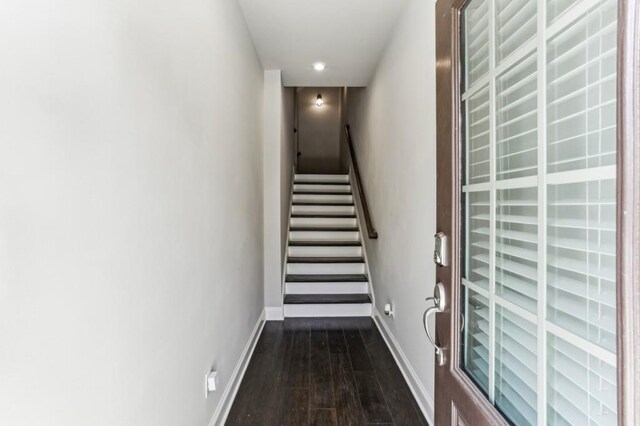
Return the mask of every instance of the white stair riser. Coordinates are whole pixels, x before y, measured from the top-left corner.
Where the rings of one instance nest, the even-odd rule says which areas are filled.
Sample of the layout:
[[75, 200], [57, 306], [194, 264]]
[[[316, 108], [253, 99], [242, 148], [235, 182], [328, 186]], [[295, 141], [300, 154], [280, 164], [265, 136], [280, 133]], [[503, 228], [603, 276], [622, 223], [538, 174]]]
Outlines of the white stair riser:
[[289, 235], [290, 241], [359, 241], [359, 232], [355, 231], [290, 231]]
[[284, 304], [284, 317], [335, 317], [364, 316], [371, 316], [372, 307], [370, 303], [362, 304]]
[[330, 283], [308, 283], [286, 283], [286, 294], [368, 294], [368, 283], [350, 283], [346, 282], [344, 283], [340, 282]]
[[316, 194], [293, 194], [293, 202], [300, 203], [341, 203], [348, 204], [353, 202], [353, 198], [352, 195], [338, 195]]
[[364, 263], [289, 263], [287, 266], [287, 274], [299, 274], [303, 275], [308, 274], [365, 274], [365, 267]]
[[347, 218], [291, 218], [290, 223], [292, 227], [311, 227], [315, 228], [332, 227], [330, 228], [339, 227], [357, 227], [357, 221], [354, 217], [353, 219]]
[[362, 247], [328, 247], [312, 246], [308, 247], [304, 246], [292, 246], [288, 248], [288, 256], [293, 257], [362, 257]]
[[317, 215], [321, 214], [336, 215], [351, 215], [355, 214], [355, 206], [324, 206], [320, 205], [316, 206], [297, 206], [293, 205], [292, 208], [292, 214]]
[[321, 182], [325, 183], [336, 182], [349, 182], [349, 175], [335, 175], [313, 174], [296, 174], [294, 178], [294, 183], [311, 182]]
[[343, 192], [349, 194], [351, 193], [351, 189], [350, 185], [329, 185], [307, 184], [294, 184], [294, 192]]

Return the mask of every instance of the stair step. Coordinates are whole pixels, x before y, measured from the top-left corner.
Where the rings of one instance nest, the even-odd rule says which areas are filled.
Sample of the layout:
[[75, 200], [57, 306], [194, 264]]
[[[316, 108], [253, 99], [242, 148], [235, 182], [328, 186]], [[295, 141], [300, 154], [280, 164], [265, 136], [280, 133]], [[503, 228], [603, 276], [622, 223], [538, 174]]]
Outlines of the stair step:
[[285, 284], [285, 290], [286, 294], [368, 294], [368, 283], [354, 282], [289, 282]]
[[345, 205], [329, 206], [316, 204], [302, 205], [297, 205], [293, 203], [291, 211], [292, 215], [356, 215], [355, 207], [352, 205]]
[[288, 263], [300, 264], [309, 263], [364, 263], [364, 258], [360, 257], [289, 257], [287, 260]]
[[358, 241], [290, 241], [289, 244], [290, 247], [356, 247], [354, 246], [360, 247], [362, 242]]
[[299, 241], [308, 242], [341, 242], [345, 241], [356, 242], [360, 241], [360, 233], [357, 231], [325, 231], [321, 229], [315, 229], [312, 231], [293, 231], [289, 232], [289, 242], [295, 242]]
[[325, 203], [353, 203], [353, 195], [350, 193], [344, 193], [332, 194], [322, 193], [300, 194], [296, 194], [294, 193], [292, 198], [293, 202], [302, 202]]
[[338, 185], [349, 186], [350, 182], [346, 181], [342, 182], [333, 182], [313, 181], [295, 181], [294, 184], [297, 185], [329, 185], [333, 186], [334, 185]]
[[294, 257], [362, 257], [363, 253], [362, 246], [323, 246], [314, 245], [312, 246], [288, 246], [287, 251], [288, 255]]
[[293, 194], [293, 200], [292, 200], [294, 204], [299, 203], [330, 204], [353, 204], [353, 195], [349, 194], [340, 194], [336, 195], [315, 193], [316, 194]]
[[366, 273], [366, 266], [364, 262], [356, 263], [349, 262], [347, 263], [294, 263], [288, 262], [286, 265], [286, 273], [289, 275], [309, 276], [326, 275], [340, 276], [349, 275], [362, 275]]
[[294, 201], [291, 205], [296, 206], [318, 206], [339, 207], [353, 207], [353, 202], [349, 203], [327, 203], [320, 201], [316, 202], [310, 201], [312, 202], [306, 201], [303, 203]]
[[310, 191], [306, 190], [304, 191], [294, 191], [293, 194], [296, 195], [352, 195], [351, 192], [343, 191], [345, 192], [341, 192], [331, 191], [333, 192], [325, 191]]
[[320, 226], [312, 227], [297, 227], [291, 226], [289, 231], [296, 232], [305, 232], [309, 231], [318, 232], [324, 231], [327, 232], [346, 231], [351, 232], [355, 232], [359, 231], [359, 227], [324, 227]]
[[368, 282], [367, 276], [360, 274], [343, 275], [341, 274], [288, 274], [286, 278], [285, 282]]
[[311, 318], [332, 317], [371, 317], [372, 313], [372, 303], [360, 303], [312, 304], [286, 304], [285, 302], [283, 311], [286, 318], [301, 317]]
[[309, 215], [301, 214], [293, 214], [292, 213], [291, 218], [307, 218], [320, 219], [324, 218], [329, 219], [338, 219], [342, 218], [347, 219], [357, 219], [356, 215], [347, 215], [337, 214], [333, 215], [329, 214], [307, 214]]
[[329, 228], [350, 229], [357, 228], [358, 224], [356, 218], [339, 218], [335, 217], [325, 218], [299, 217], [292, 217], [290, 220], [290, 227], [295, 228], [311, 228], [315, 230], [323, 230]]
[[346, 183], [329, 184], [305, 183], [295, 183], [293, 186], [293, 192], [328, 193], [351, 194], [351, 188], [350, 184]]
[[338, 182], [349, 183], [349, 174], [296, 174], [294, 177], [294, 183], [301, 183], [318, 182], [329, 183], [333, 184]]
[[284, 304], [366, 304], [371, 303], [370, 295], [366, 294], [286, 294], [284, 300]]

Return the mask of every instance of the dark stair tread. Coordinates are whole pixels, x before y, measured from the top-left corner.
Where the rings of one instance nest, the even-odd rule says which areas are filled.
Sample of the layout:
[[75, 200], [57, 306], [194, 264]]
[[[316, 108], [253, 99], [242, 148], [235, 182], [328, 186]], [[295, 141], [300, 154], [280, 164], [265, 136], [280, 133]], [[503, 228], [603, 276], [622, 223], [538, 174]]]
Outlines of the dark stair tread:
[[361, 241], [290, 241], [288, 246], [309, 246], [313, 247], [314, 246], [332, 247], [355, 246], [361, 246]]
[[371, 303], [371, 300], [368, 294], [286, 294], [284, 300], [284, 304], [358, 304]]
[[364, 258], [360, 257], [289, 257], [287, 260], [288, 263], [296, 264], [313, 263], [364, 263]]
[[295, 206], [345, 206], [352, 207], [355, 205], [351, 202], [352, 203], [336, 203], [314, 202], [293, 202], [292, 205]]
[[360, 274], [287, 274], [286, 278], [286, 282], [368, 282], [367, 276]]
[[291, 218], [347, 218], [356, 219], [356, 215], [343, 215], [337, 214], [339, 215], [323, 214], [312, 214], [308, 215], [300, 214], [293, 214], [292, 213]]
[[294, 191], [293, 194], [296, 195], [347, 195], [351, 196], [353, 194], [350, 192], [326, 192], [318, 191], [314, 192], [306, 191]]
[[315, 182], [317, 181], [310, 182], [306, 182], [294, 181], [294, 184], [301, 185], [343, 185], [345, 186], [350, 185], [350, 182]]
[[357, 227], [290, 227], [290, 231], [310, 231], [315, 232], [313, 231], [326, 232], [344, 231], [351, 232], [356, 232], [360, 229]]

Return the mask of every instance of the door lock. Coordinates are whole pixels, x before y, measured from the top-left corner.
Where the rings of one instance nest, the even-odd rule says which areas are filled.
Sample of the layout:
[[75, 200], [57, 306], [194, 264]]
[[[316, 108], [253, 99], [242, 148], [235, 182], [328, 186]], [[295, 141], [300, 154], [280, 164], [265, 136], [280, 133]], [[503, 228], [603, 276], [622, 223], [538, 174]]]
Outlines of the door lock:
[[448, 266], [447, 249], [447, 236], [443, 232], [439, 232], [434, 235], [435, 244], [433, 260], [436, 265], [441, 266]]
[[428, 325], [428, 316], [432, 313], [436, 313], [443, 312], [446, 307], [446, 295], [444, 285], [440, 282], [436, 284], [434, 291], [434, 296], [426, 298], [427, 301], [433, 301], [433, 306], [429, 307], [424, 313], [423, 318], [423, 325], [428, 339], [435, 349], [436, 361], [438, 366], [443, 366], [445, 363], [444, 349], [436, 343], [433, 337], [431, 336]]

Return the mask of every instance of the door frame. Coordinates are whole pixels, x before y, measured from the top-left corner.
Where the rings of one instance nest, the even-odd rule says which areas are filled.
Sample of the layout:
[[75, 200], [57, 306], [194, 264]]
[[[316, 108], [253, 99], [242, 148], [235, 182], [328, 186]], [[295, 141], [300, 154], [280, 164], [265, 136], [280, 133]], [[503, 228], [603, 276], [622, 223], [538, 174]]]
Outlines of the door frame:
[[[440, 345], [445, 348], [445, 366], [435, 367], [435, 424], [507, 425], [506, 421], [461, 368], [458, 361], [460, 342], [460, 315], [451, 315], [452, 312], [460, 313], [460, 261], [454, 254], [460, 252], [460, 242], [458, 238], [461, 220], [459, 207], [461, 202], [460, 155], [460, 63], [460, 30], [459, 13], [467, 0], [437, 0], [436, 5], [436, 97], [438, 101], [437, 118], [437, 231], [442, 232], [449, 237], [448, 256], [450, 260], [448, 266], [436, 266], [436, 281], [444, 284], [447, 297], [451, 302], [442, 313], [436, 314], [436, 335]], [[466, 396], [462, 398], [457, 397], [455, 405], [451, 404], [453, 394]], [[439, 387], [439, 383], [447, 384]], [[448, 36], [440, 37], [441, 33]]]
[[[436, 425], [455, 424], [494, 425], [507, 424], [505, 420], [461, 368], [459, 361], [461, 316], [453, 313], [460, 313], [460, 264], [458, 254], [461, 248], [459, 239], [461, 222], [460, 137], [460, 11], [468, 0], [436, 0], [436, 94], [439, 106], [437, 113], [437, 230], [449, 236], [448, 255], [449, 265], [436, 268], [436, 280], [444, 284], [450, 303], [443, 313], [436, 315], [436, 339], [445, 351], [445, 366], [435, 368], [436, 393], [435, 398], [435, 421]], [[617, 155], [617, 321], [618, 421], [620, 425], [640, 424], [640, 368], [637, 362], [640, 355], [640, 0], [618, 0]]]
[[617, 220], [617, 300], [618, 316], [617, 321], [618, 413], [619, 425], [640, 425], [640, 367], [637, 362], [640, 358], [640, 0], [618, 0], [618, 25], [617, 136], [617, 201], [618, 205]]

